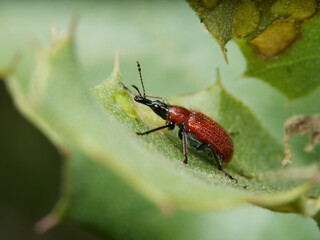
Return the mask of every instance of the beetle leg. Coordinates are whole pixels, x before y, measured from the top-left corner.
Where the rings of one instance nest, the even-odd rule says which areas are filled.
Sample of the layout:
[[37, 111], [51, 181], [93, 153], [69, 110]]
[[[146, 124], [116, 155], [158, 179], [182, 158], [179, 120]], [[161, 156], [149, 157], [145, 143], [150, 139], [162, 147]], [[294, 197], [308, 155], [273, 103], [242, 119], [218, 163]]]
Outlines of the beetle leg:
[[180, 127], [178, 134], [178, 135], [181, 141], [182, 139], [182, 129]]
[[221, 164], [221, 158], [217, 153], [216, 154], [214, 150], [213, 153], [213, 154], [217, 164], [218, 168], [218, 170], [222, 171], [225, 175], [229, 177], [230, 180], [234, 180], [237, 184], [238, 182], [238, 180], [237, 179], [232, 177], [229, 173], [224, 170]]
[[173, 130], [175, 128], [175, 124], [171, 123], [173, 122], [167, 121], [166, 120], [166, 124], [169, 125], [171, 124], [171, 126], [168, 126], [168, 130]]
[[125, 85], [122, 81], [119, 82], [125, 90], [129, 92], [129, 94], [132, 94], [133, 96], [137, 96], [135, 95], [137, 94], [132, 91], [126, 86]]
[[154, 129], [149, 130], [145, 132], [138, 132], [135, 134], [139, 135], [143, 135], [151, 133], [162, 129], [167, 128], [171, 130], [173, 129], [175, 125], [174, 123], [169, 123], [171, 124], [168, 124], [164, 126], [159, 127]]
[[180, 129], [179, 134], [180, 132], [182, 136], [183, 146], [183, 153], [185, 157], [184, 162], [183, 160], [183, 164], [187, 164], [188, 162], [188, 156], [187, 143], [187, 139], [186, 132], [182, 129]]
[[198, 145], [196, 148], [197, 151], [204, 151], [205, 147], [206, 148], [205, 144], [201, 143], [203, 144]]

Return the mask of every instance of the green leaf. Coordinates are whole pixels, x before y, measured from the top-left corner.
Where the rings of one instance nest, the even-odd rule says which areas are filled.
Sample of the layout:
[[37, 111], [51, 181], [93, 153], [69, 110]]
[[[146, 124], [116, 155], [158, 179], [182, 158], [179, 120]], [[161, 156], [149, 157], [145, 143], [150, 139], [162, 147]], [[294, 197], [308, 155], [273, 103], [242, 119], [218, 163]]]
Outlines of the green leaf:
[[268, 83], [283, 93], [290, 99], [300, 98], [309, 94], [315, 90], [320, 84], [319, 75], [320, 53], [319, 42], [320, 36], [319, 27], [320, 15], [316, 13], [317, 1], [313, 0], [307, 1], [298, 0], [290, 1], [279, 0], [275, 1], [251, 1], [251, 0], [211, 2], [215, 2], [215, 4], [208, 5], [207, 1], [188, 0], [190, 6], [195, 10], [199, 17], [204, 23], [209, 32], [215, 37], [223, 50], [226, 54], [225, 46], [230, 39], [239, 38], [236, 42], [238, 43], [247, 60], [247, 69], [244, 76], [256, 77]]
[[[298, 212], [305, 211], [306, 205], [301, 209], [296, 206], [295, 201], [312, 185], [314, 180], [305, 182], [305, 177], [298, 174], [292, 175], [286, 170], [280, 171], [282, 147], [262, 126], [252, 113], [240, 102], [233, 98], [218, 84], [193, 95], [173, 97], [172, 102], [200, 110], [223, 124], [225, 128], [231, 131], [239, 131], [239, 135], [234, 138], [235, 149], [234, 160], [226, 167], [242, 184], [234, 184], [213, 166], [211, 159], [191, 151], [189, 167], [181, 165], [181, 144], [176, 131], [171, 134], [155, 134], [139, 139], [133, 132], [142, 128], [137, 121], [137, 115], [151, 115], [150, 110], [144, 110], [138, 114], [139, 109], [135, 110], [132, 101], [119, 82], [121, 78], [117, 68], [105, 83], [96, 88], [97, 95], [110, 114], [105, 114], [92, 97], [75, 58], [71, 38], [60, 38], [49, 51], [44, 51], [38, 67], [42, 70], [38, 76], [32, 79], [26, 92], [22, 90], [18, 80], [12, 79], [7, 82], [21, 110], [60, 147], [72, 155], [79, 151], [89, 157], [95, 162], [109, 168], [141, 194], [165, 212], [177, 207], [193, 210], [219, 210], [248, 202], [275, 209], [282, 209], [284, 205], [290, 205], [291, 211]], [[315, 167], [310, 169], [310, 173], [317, 171]], [[209, 111], [215, 108], [215, 112]]]
[[[155, 133], [149, 136], [138, 137], [134, 133], [158, 126], [162, 123], [150, 110], [135, 103], [119, 82], [123, 80], [127, 84], [129, 78], [138, 80], [138, 75], [121, 77], [118, 63], [108, 79], [99, 78], [100, 85], [92, 89], [95, 76], [106, 75], [109, 70], [101, 63], [104, 74], [98, 75], [94, 60], [88, 60], [88, 55], [84, 54], [86, 62], [79, 56], [83, 47], [75, 45], [74, 37], [70, 34], [65, 37], [55, 35], [53, 45], [48, 49], [39, 50], [38, 58], [27, 65], [23, 61], [14, 74], [5, 71], [5, 82], [17, 106], [24, 115], [47, 136], [48, 136], [66, 158], [64, 173], [64, 192], [52, 214], [38, 225], [41, 230], [50, 227], [50, 223], [63, 219], [70, 219], [89, 226], [109, 237], [132, 239], [148, 239], [152, 238], [165, 239], [173, 235], [178, 239], [207, 239], [217, 235], [217, 239], [231, 238], [240, 234], [245, 220], [249, 219], [249, 229], [256, 227], [260, 230], [253, 233], [253, 238], [270, 239], [262, 230], [268, 222], [279, 232], [297, 239], [302, 235], [297, 234], [313, 223], [298, 216], [281, 215], [255, 208], [247, 207], [248, 203], [279, 211], [300, 213], [307, 216], [312, 216], [318, 212], [318, 206], [319, 184], [315, 184], [318, 168], [302, 158], [301, 165], [281, 168], [283, 153], [282, 144], [272, 135], [270, 131], [248, 107], [232, 95], [219, 83], [192, 94], [168, 97], [170, 103], [200, 110], [220, 123], [229, 131], [240, 132], [234, 138], [235, 154], [231, 163], [224, 168], [240, 180], [239, 184], [229, 181], [215, 166], [211, 158], [190, 149], [190, 164], [186, 166], [181, 164], [183, 157], [181, 143], [177, 135], [177, 129], [171, 132]], [[170, 87], [164, 86], [168, 94], [176, 83], [184, 92], [189, 81], [170, 81]], [[235, 206], [247, 206], [235, 212], [215, 213]], [[297, 227], [290, 232], [282, 230], [291, 227], [289, 218], [294, 217]], [[315, 239], [319, 233], [312, 230], [303, 235]], [[240, 229], [231, 232], [221, 231], [226, 226]], [[156, 86], [145, 80], [147, 90]], [[6, 54], [0, 54], [0, 63], [7, 59]], [[255, 220], [265, 216], [263, 223]], [[172, 79], [188, 79], [189, 74], [183, 78], [169, 78]], [[156, 76], [149, 81], [157, 81]], [[278, 219], [278, 225], [273, 219]]]
[[[71, 157], [68, 161], [68, 184], [78, 186], [72, 190], [69, 197], [71, 200], [65, 216], [74, 221], [79, 222], [96, 230], [108, 237], [112, 237], [122, 239], [169, 239], [173, 237], [178, 240], [207, 239], [214, 237], [214, 239], [232, 239], [243, 234], [243, 229], [249, 229], [244, 238], [237, 239], [279, 239], [288, 237], [291, 239], [316, 239], [320, 235], [311, 220], [295, 215], [273, 213], [266, 210], [246, 206], [237, 210], [216, 213], [187, 211], [179, 208], [170, 214], [165, 215], [139, 194], [135, 191], [125, 182], [102, 165], [96, 164], [90, 159], [85, 156], [76, 154]], [[266, 225], [273, 229], [272, 233], [266, 234], [265, 229]], [[233, 231], [224, 231], [225, 225], [226, 226]], [[289, 229], [293, 231], [286, 231]]]
[[[276, 59], [266, 60], [262, 59], [244, 40], [237, 41], [248, 61], [248, 67], [244, 75], [258, 77], [259, 78], [275, 87], [291, 99], [302, 97], [309, 94], [319, 86], [320, 82], [319, 76], [320, 54], [320, 50], [319, 46], [320, 40], [320, 32], [318, 27], [320, 23], [320, 14], [303, 23], [300, 28], [299, 38], [290, 49], [282, 54]], [[280, 27], [278, 31], [284, 31]]]

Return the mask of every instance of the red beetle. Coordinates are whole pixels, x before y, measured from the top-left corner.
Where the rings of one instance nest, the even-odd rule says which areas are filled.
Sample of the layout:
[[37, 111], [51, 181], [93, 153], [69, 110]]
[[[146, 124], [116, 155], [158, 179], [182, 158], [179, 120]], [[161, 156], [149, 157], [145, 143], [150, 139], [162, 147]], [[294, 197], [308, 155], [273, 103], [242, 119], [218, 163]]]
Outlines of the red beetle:
[[[218, 168], [221, 171], [232, 180], [238, 183], [238, 180], [234, 178], [222, 168], [222, 161], [229, 163], [232, 158], [234, 149], [232, 140], [224, 128], [203, 113], [174, 105], [169, 105], [165, 99], [161, 97], [146, 95], [142, 79], [140, 63], [137, 61], [138, 69], [143, 90], [143, 96], [135, 85], [131, 85], [138, 91], [138, 96], [124, 86], [126, 89], [135, 95], [134, 100], [149, 107], [158, 115], [162, 118], [167, 121], [166, 125], [141, 133], [137, 133], [137, 135], [143, 135], [160, 130], [161, 129], [167, 128], [171, 131], [176, 126], [180, 127], [179, 136], [183, 143], [183, 152], [185, 156], [183, 163], [188, 164], [188, 157], [187, 144], [188, 144], [200, 151], [207, 151], [209, 155], [215, 158]], [[160, 98], [163, 102], [157, 100], [153, 101], [147, 98]]]

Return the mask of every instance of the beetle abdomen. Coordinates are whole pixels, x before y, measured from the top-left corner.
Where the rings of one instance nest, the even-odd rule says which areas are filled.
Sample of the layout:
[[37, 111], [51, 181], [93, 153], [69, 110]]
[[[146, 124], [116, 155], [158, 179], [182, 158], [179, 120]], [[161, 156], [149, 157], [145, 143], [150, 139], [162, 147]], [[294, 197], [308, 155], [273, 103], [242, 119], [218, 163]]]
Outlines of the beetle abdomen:
[[200, 141], [209, 144], [222, 158], [225, 162], [229, 162], [232, 158], [233, 152], [233, 143], [227, 132], [224, 129], [224, 128], [214, 121], [207, 116], [199, 112], [192, 111], [189, 117], [186, 121], [185, 126], [186, 130], [192, 134]]

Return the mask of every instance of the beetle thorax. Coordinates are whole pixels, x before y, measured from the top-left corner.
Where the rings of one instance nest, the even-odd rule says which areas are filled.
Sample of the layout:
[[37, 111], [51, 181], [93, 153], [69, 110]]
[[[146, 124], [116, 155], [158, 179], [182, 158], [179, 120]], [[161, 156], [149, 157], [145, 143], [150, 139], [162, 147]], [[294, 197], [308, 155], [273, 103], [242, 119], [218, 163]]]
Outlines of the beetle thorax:
[[184, 123], [188, 118], [191, 112], [188, 110], [182, 107], [172, 105], [169, 110], [168, 121], [175, 123], [178, 125]]

